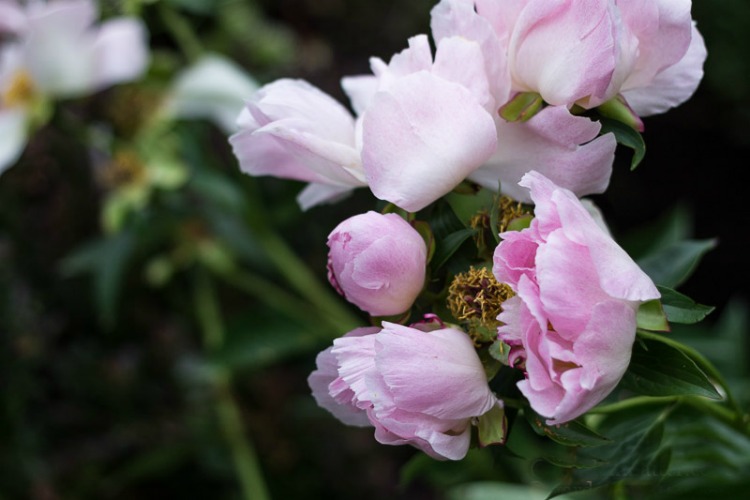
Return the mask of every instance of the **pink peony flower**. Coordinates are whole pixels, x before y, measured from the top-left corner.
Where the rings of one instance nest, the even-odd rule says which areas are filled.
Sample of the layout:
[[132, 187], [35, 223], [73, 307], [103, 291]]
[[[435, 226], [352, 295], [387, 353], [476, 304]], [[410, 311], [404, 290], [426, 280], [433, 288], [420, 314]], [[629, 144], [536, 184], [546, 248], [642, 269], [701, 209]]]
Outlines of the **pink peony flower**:
[[[332, 349], [321, 354], [318, 359], [318, 368], [308, 379], [317, 401], [336, 401], [341, 407], [331, 412], [345, 422], [339, 415], [346, 414], [345, 418], [356, 425], [362, 421], [350, 415], [358, 413], [364, 415], [375, 428], [375, 437], [380, 443], [393, 445], [410, 444], [437, 459], [459, 460], [464, 457], [469, 448], [472, 419], [482, 415], [501, 404], [489, 388], [484, 370], [469, 337], [461, 331], [448, 328], [426, 332], [417, 329], [384, 322], [382, 331], [368, 334], [361, 329], [335, 341]], [[332, 379], [334, 359], [339, 377]], [[327, 393], [323, 383], [328, 380]]]
[[[546, 102], [553, 105], [595, 107], [620, 94], [633, 99], [632, 107], [637, 114], [646, 115], [661, 112], [684, 101], [692, 95], [701, 79], [705, 50], [702, 39], [693, 25], [690, 14], [691, 0], [568, 0], [552, 2], [548, 0], [523, 0], [510, 2], [495, 0], [442, 0], [432, 11], [432, 29], [436, 40], [458, 35], [480, 42], [485, 57], [494, 57], [508, 66], [507, 71], [497, 73], [507, 75], [512, 92], [538, 92]], [[637, 102], [645, 99], [646, 94], [651, 101], [646, 107]]]
[[410, 38], [408, 48], [393, 57], [388, 64], [374, 57], [371, 62], [374, 75], [345, 78], [342, 83], [361, 117], [362, 159], [367, 182], [375, 196], [413, 212], [421, 209], [452, 190], [494, 153], [496, 143], [494, 116], [496, 102], [491, 91], [484, 59], [478, 43], [458, 37], [443, 39], [438, 46], [434, 60], [426, 35]]
[[396, 213], [384, 215], [371, 211], [350, 218], [339, 224], [329, 235], [328, 277], [331, 283], [346, 299], [374, 316], [388, 316], [402, 313], [408, 310], [423, 288], [425, 277], [427, 250], [425, 242], [418, 232]]
[[519, 232], [505, 232], [495, 252], [493, 273], [500, 282], [508, 283], [517, 295], [505, 302], [498, 319], [504, 323], [498, 330], [500, 339], [511, 346], [511, 363], [525, 368], [526, 377], [517, 385], [536, 412], [548, 418], [548, 424], [558, 424], [571, 420], [586, 412], [609, 394], [622, 377], [628, 366], [636, 329], [636, 313], [640, 304], [660, 297], [652, 281], [599, 225], [573, 193], [557, 186], [536, 171], [525, 175], [520, 184], [530, 189], [535, 206], [535, 217], [530, 227]]
[[303, 181], [311, 183], [300, 195], [298, 200], [304, 209], [337, 198], [355, 188], [366, 185], [355, 135], [354, 119], [344, 107], [324, 92], [302, 80], [282, 79], [264, 86], [254, 94], [247, 103], [238, 120], [240, 131], [230, 137], [230, 143], [243, 171], [252, 175], [267, 175]]

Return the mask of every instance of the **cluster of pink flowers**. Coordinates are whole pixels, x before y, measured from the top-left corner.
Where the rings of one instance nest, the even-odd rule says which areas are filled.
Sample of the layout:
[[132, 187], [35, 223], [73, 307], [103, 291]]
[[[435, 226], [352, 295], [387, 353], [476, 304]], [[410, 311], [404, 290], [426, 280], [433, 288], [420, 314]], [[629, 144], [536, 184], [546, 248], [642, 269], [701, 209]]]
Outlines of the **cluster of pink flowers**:
[[[266, 85], [250, 100], [239, 122], [241, 130], [231, 140], [243, 170], [254, 175], [272, 175], [311, 183], [299, 196], [303, 208], [335, 199], [354, 188], [367, 185], [376, 196], [410, 211], [420, 210], [468, 178], [494, 190], [501, 184], [504, 192], [523, 201], [530, 201], [518, 182], [531, 167], [579, 196], [603, 192], [608, 186], [616, 142], [611, 133], [599, 136], [600, 124], [576, 112], [618, 100], [639, 123], [639, 117], [662, 112], [690, 98], [702, 77], [702, 65], [706, 55], [704, 43], [690, 17], [690, 0], [647, 0], [619, 2], [612, 0], [555, 1], [443, 0], [432, 10], [432, 29], [437, 48], [434, 57], [425, 34], [410, 39], [408, 48], [392, 57], [389, 63], [375, 57], [371, 61], [372, 74], [345, 78], [341, 81], [357, 116], [309, 83], [286, 79]], [[524, 92], [538, 94], [548, 105], [526, 121], [505, 121], [497, 112]]]
[[[554, 425], [575, 419], [603, 400], [622, 378], [630, 359], [639, 305], [660, 297], [652, 281], [614, 241], [598, 215], [578, 197], [607, 190], [617, 141], [612, 133], [602, 134], [598, 118], [617, 108], [619, 118], [638, 130], [643, 127], [640, 117], [660, 113], [689, 99], [701, 79], [706, 47], [691, 18], [689, 0], [441, 0], [432, 12], [433, 53], [426, 35], [418, 35], [388, 61], [371, 58], [372, 74], [346, 77], [341, 81], [355, 114], [305, 81], [284, 79], [265, 85], [249, 99], [238, 120], [240, 130], [229, 139], [244, 171], [253, 175], [269, 175], [309, 182], [298, 198], [303, 208], [338, 199], [356, 187], [368, 187], [375, 196], [411, 213], [424, 209], [467, 180], [536, 206], [530, 228], [502, 233], [494, 255], [494, 276], [516, 294], [503, 303], [497, 338], [509, 347], [509, 365], [523, 370], [524, 378], [517, 386], [532, 408]], [[491, 392], [483, 365], [469, 336], [457, 327], [424, 328], [385, 322], [379, 327], [354, 330], [321, 353], [309, 381], [317, 402], [347, 424], [374, 426], [376, 439], [385, 444], [412, 444], [436, 458], [458, 459], [466, 455], [472, 425], [503, 403]], [[400, 215], [370, 212], [344, 221], [329, 235], [329, 280], [338, 292], [372, 317], [401, 315], [405, 323], [429, 276], [429, 250], [421, 234]], [[508, 111], [521, 102], [529, 103], [521, 112]]]

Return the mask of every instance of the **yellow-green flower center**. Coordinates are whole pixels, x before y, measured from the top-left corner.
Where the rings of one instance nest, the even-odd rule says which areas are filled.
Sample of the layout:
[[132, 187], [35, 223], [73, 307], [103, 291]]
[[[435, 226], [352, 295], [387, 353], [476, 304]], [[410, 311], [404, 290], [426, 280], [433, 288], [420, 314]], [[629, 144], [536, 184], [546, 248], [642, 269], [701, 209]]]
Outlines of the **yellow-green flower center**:
[[28, 106], [32, 102], [36, 95], [36, 91], [35, 86], [30, 74], [25, 70], [20, 70], [15, 73], [8, 87], [2, 91], [0, 102], [2, 106], [7, 108]]

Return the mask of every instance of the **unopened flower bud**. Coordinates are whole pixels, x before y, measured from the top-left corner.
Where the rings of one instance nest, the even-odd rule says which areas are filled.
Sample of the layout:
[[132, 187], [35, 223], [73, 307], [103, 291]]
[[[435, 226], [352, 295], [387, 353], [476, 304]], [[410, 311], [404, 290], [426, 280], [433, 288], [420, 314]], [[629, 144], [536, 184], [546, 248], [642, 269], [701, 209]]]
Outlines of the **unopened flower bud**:
[[329, 236], [328, 276], [332, 285], [348, 300], [373, 316], [386, 316], [398, 314], [408, 310], [423, 288], [427, 256], [427, 250], [423, 237], [397, 214], [381, 214], [371, 211], [350, 218], [338, 225]]

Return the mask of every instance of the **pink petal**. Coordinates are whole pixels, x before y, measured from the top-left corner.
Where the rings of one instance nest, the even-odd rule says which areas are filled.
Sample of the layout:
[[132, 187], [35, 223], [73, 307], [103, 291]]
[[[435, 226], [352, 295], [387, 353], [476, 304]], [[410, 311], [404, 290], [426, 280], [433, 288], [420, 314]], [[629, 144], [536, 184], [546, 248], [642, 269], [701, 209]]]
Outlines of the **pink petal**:
[[479, 169], [469, 176], [472, 180], [490, 189], [497, 189], [498, 179], [503, 193], [522, 202], [531, 202], [528, 190], [521, 187], [519, 183], [524, 174], [533, 169], [544, 175], [559, 186], [569, 189], [579, 196], [604, 192], [609, 184], [617, 141], [612, 133], [597, 137], [602, 125], [585, 117], [572, 115], [565, 106], [548, 106], [528, 121], [510, 123], [500, 120], [498, 124], [498, 144], [496, 153]]
[[530, 0], [520, 14], [509, 44], [509, 63], [514, 81], [520, 90], [539, 92], [545, 101], [554, 105], [570, 105], [578, 101], [583, 101], [592, 96], [600, 98], [606, 91], [615, 68], [615, 28], [611, 3], [598, 0], [568, 0], [553, 2], [546, 0]]
[[431, 25], [433, 36], [438, 44], [445, 38], [459, 36], [478, 43], [483, 55], [484, 71], [489, 83], [489, 88], [497, 106], [507, 101], [511, 92], [511, 84], [507, 61], [506, 51], [488, 19], [479, 15], [474, 9], [474, 3], [470, 0], [444, 0], [431, 10]]
[[576, 360], [581, 367], [570, 370], [562, 380], [566, 394], [553, 413], [545, 413], [550, 419], [547, 424], [559, 424], [576, 418], [595, 406], [611, 392], [623, 376], [629, 364], [636, 329], [634, 308], [619, 301], [608, 301], [599, 304], [593, 309], [591, 320], [576, 342], [574, 348]]
[[685, 55], [680, 61], [658, 73], [652, 81], [645, 86], [631, 88], [626, 85], [623, 91], [623, 95], [633, 110], [640, 116], [647, 116], [661, 113], [684, 102], [692, 96], [703, 77], [703, 65], [707, 54], [704, 41], [697, 29], [693, 25], [690, 45]]
[[318, 354], [316, 361], [317, 369], [311, 373], [308, 379], [308, 384], [312, 390], [312, 394], [319, 406], [327, 410], [345, 424], [355, 426], [369, 426], [370, 422], [365, 411], [356, 407], [353, 403], [354, 393], [351, 389], [345, 388], [337, 394], [338, 400], [329, 392], [329, 386], [339, 377], [336, 357], [332, 353], [332, 347], [330, 347]]
[[552, 196], [558, 210], [564, 233], [570, 240], [588, 248], [592, 263], [597, 273], [599, 286], [611, 297], [632, 301], [642, 302], [659, 298], [660, 294], [651, 280], [622, 248], [603, 231], [599, 227], [592, 217], [570, 191], [558, 190]]
[[492, 408], [496, 400], [489, 389], [484, 370], [471, 340], [465, 333], [450, 328], [426, 333], [418, 330], [389, 323], [383, 323], [384, 328], [375, 341], [382, 347], [375, 358], [378, 371], [393, 395], [395, 404], [402, 410], [422, 413], [442, 419], [458, 419], [479, 416]]
[[635, 65], [622, 88], [636, 88], [648, 85], [659, 72], [675, 64], [683, 58], [690, 44], [691, 34], [691, 0], [628, 0], [617, 4], [625, 26], [638, 40]]
[[492, 117], [477, 103], [475, 98], [466, 88], [421, 71], [396, 81], [387, 92], [378, 92], [363, 119], [363, 163], [368, 183], [376, 197], [389, 201], [409, 211], [418, 211], [453, 189], [493, 154], [496, 144], [496, 130]]

